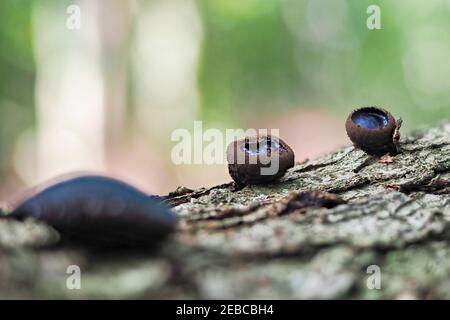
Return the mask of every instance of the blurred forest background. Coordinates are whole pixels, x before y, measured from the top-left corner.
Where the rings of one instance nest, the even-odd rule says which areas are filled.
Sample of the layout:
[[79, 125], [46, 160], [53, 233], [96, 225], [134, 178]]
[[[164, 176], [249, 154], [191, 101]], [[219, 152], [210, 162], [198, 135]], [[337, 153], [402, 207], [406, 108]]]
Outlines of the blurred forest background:
[[[422, 126], [432, 125], [450, 116], [450, 0], [197, 0], [107, 0], [62, 1], [58, 0], [1, 0], [0, 9], [0, 199], [8, 199], [25, 188], [66, 172], [85, 171], [106, 174], [125, 180], [149, 192], [164, 194], [181, 185], [191, 187], [208, 186], [229, 181], [226, 165], [173, 165], [170, 156], [174, 143], [169, 138], [176, 127], [193, 130], [193, 120], [204, 120], [204, 128], [279, 128], [281, 137], [294, 147], [297, 162], [321, 154], [348, 143], [343, 124], [348, 113], [357, 106], [382, 105], [404, 119], [403, 133]], [[373, 3], [381, 7], [381, 30], [368, 30], [366, 8]], [[81, 29], [67, 28], [67, 8], [74, 4], [80, 7]]]

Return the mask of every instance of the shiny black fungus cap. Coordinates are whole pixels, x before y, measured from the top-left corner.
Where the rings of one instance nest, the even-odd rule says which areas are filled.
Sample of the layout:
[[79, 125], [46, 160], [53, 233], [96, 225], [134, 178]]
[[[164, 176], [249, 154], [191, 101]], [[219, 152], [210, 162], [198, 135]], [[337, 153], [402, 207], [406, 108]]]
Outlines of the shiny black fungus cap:
[[287, 169], [294, 166], [294, 152], [285, 142], [277, 137], [269, 135], [260, 135], [262, 136], [247, 137], [244, 139], [235, 141], [229, 144], [227, 148], [227, 157], [229, 174], [238, 186], [265, 184], [276, 180], [284, 175]]
[[394, 156], [397, 152], [397, 143], [399, 139], [399, 134], [398, 130], [400, 125], [390, 113], [382, 108], [374, 107], [365, 107], [355, 110], [347, 117], [346, 126], [347, 135], [356, 147], [371, 155], [383, 155], [388, 153]]
[[21, 220], [32, 218], [47, 223], [60, 233], [61, 239], [65, 242], [102, 247], [128, 247], [153, 246], [174, 231], [177, 221], [173, 212], [154, 196], [149, 196], [129, 185], [114, 179], [97, 176], [82, 176], [58, 183], [32, 196], [17, 206], [9, 216], [9, 217]]

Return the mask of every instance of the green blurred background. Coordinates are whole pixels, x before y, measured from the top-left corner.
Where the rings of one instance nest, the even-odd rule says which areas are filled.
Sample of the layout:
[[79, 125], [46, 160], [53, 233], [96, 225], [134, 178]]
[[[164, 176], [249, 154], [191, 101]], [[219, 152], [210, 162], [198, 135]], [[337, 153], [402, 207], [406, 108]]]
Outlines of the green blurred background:
[[[2, 0], [0, 6], [0, 155], [1, 198], [8, 198], [24, 188], [65, 172], [80, 171], [98, 172], [122, 178], [150, 192], [165, 193], [180, 185], [191, 187], [206, 186], [229, 180], [225, 165], [201, 166], [176, 166], [171, 163], [170, 152], [174, 144], [169, 137], [175, 128], [192, 129], [194, 120], [204, 120], [204, 127], [230, 128], [267, 127], [280, 129], [280, 135], [293, 145], [298, 161], [324, 153], [348, 142], [342, 125], [347, 115], [356, 106], [377, 105], [385, 107], [404, 120], [402, 132], [436, 124], [450, 115], [450, 0], [200, 0], [98, 1]], [[381, 30], [369, 30], [366, 25], [367, 9], [373, 3], [381, 8]], [[67, 28], [69, 5], [80, 7], [81, 29]]]

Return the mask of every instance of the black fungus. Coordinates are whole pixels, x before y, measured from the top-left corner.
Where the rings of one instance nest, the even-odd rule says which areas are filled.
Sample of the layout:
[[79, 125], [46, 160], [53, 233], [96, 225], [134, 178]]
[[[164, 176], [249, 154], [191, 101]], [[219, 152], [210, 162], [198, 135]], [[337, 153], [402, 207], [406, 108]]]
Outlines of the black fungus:
[[20, 220], [31, 218], [47, 223], [59, 232], [63, 241], [93, 245], [118, 247], [125, 246], [153, 246], [170, 234], [175, 228], [177, 220], [173, 212], [156, 197], [147, 195], [133, 187], [120, 181], [106, 177], [94, 176], [82, 176], [58, 183], [32, 196], [17, 206], [9, 216]]
[[262, 135], [260, 136], [250, 137], [230, 143], [227, 148], [227, 157], [229, 174], [238, 186], [265, 184], [276, 180], [285, 174], [286, 170], [294, 166], [294, 153], [290, 147], [282, 140], [277, 137], [269, 135]]
[[383, 155], [388, 153], [394, 156], [397, 152], [397, 145], [399, 138], [399, 132], [400, 122], [397, 122], [393, 116], [387, 111], [383, 109], [375, 107], [364, 107], [353, 111], [348, 117], [346, 123], [346, 127], [347, 135], [356, 147], [364, 151], [370, 155]]

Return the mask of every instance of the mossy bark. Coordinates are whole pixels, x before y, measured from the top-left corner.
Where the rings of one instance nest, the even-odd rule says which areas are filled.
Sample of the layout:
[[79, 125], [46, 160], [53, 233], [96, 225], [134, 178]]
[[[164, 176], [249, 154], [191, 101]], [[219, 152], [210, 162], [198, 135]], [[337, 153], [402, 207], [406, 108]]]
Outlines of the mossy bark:
[[[230, 183], [208, 189], [194, 190], [180, 188], [166, 198], [180, 218], [180, 225], [176, 233], [156, 250], [133, 252], [93, 252], [78, 248], [45, 247], [58, 241], [58, 234], [47, 226], [30, 221], [24, 223], [0, 219], [0, 298], [295, 298], [450, 298], [450, 147], [450, 122], [401, 139], [401, 151], [397, 156], [368, 160], [363, 152], [347, 147], [317, 159], [297, 164], [276, 184], [248, 187], [238, 190]], [[290, 199], [303, 190], [334, 193], [341, 201], [329, 208], [320, 205], [303, 208], [291, 206]], [[66, 285], [68, 265], [78, 265], [81, 269], [81, 290], [69, 290]], [[378, 266], [381, 273], [381, 289], [372, 289], [366, 284], [372, 279], [366, 268], [372, 265]]]

